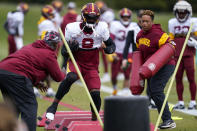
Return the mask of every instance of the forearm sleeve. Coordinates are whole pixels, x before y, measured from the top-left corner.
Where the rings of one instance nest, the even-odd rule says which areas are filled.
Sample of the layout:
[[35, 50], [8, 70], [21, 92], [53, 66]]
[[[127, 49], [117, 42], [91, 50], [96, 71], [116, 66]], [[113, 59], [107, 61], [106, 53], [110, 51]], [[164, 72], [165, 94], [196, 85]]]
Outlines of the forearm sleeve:
[[132, 48], [134, 52], [136, 49], [136, 43], [134, 41], [134, 31], [132, 30], [133, 31], [129, 31], [126, 39], [126, 42], [123, 53], [123, 58], [126, 59], [127, 59], [128, 54], [130, 45], [132, 42]]

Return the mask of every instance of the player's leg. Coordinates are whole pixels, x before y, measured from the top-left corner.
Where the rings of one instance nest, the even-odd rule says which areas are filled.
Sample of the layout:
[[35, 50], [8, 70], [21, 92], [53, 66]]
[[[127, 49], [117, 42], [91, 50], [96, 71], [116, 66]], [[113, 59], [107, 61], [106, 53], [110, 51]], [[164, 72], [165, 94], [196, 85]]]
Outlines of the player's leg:
[[11, 54], [15, 52], [16, 50], [16, 44], [14, 38], [14, 36], [13, 35], [9, 35], [8, 38], [9, 50], [9, 54]]
[[[166, 65], [163, 67], [152, 77], [150, 79], [148, 82], [150, 94], [151, 97], [155, 103], [157, 107], [158, 112], [160, 112], [165, 98], [164, 89], [168, 81], [174, 70], [174, 65]], [[171, 114], [169, 110], [168, 103], [166, 103], [162, 116], [163, 123], [159, 126], [162, 128], [175, 128], [176, 126], [176, 124], [172, 121]]]
[[53, 102], [49, 108], [47, 109], [47, 113], [46, 115], [47, 119], [52, 120], [54, 119], [54, 115], [56, 112], [58, 105], [60, 101], [64, 96], [66, 94], [69, 92], [71, 86], [78, 78], [77, 74], [73, 72], [69, 72], [66, 77], [60, 84], [58, 88], [58, 90], [56, 94]]
[[[184, 58], [185, 57], [183, 57], [180, 63], [176, 76], [176, 89], [178, 97], [178, 102], [174, 107], [174, 109], [184, 109], [185, 108], [183, 98], [183, 90], [184, 92], [183, 80], [184, 66], [184, 62], [183, 64]], [[178, 60], [178, 58], [175, 59]]]
[[[124, 70], [123, 71], [124, 76], [123, 87], [123, 93], [122, 91], [123, 95], [127, 95], [125, 96], [130, 95], [131, 95], [131, 92], [129, 88], [129, 84], [130, 76], [132, 66], [130, 63], [127, 68]], [[132, 58], [131, 52], [128, 56], [128, 58]], [[122, 62], [123, 58], [121, 54], [121, 60], [120, 60], [122, 64]]]
[[188, 109], [196, 109], [196, 100], [195, 102], [196, 98], [196, 89], [195, 74], [195, 59], [194, 61], [195, 57], [193, 56], [188, 56], [185, 60], [184, 62], [186, 73], [189, 83], [190, 92], [191, 96], [191, 101], [190, 101]]
[[[84, 74], [84, 79], [87, 85], [88, 89], [90, 93], [94, 103], [96, 107], [98, 112], [100, 111], [101, 104], [100, 89], [101, 84], [100, 79], [98, 73], [98, 71], [96, 70], [85, 70], [84, 72], [85, 76]], [[91, 105], [92, 104], [90, 104], [92, 115], [92, 120], [97, 120], [96, 114], [95, 113]]]
[[117, 78], [118, 74], [121, 70], [120, 66], [121, 68], [121, 61], [119, 60], [114, 60], [111, 64], [111, 80], [113, 88], [113, 93], [111, 94], [116, 95], [117, 93]]

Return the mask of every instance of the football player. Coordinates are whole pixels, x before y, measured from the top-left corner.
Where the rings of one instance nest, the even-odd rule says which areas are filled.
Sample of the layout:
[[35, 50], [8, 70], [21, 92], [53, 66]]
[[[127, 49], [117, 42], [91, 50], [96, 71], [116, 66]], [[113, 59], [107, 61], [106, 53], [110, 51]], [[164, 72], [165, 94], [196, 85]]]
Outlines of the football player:
[[[75, 59], [78, 65], [80, 71], [87, 85], [89, 91], [95, 104], [98, 111], [100, 110], [101, 103], [100, 92], [100, 88], [101, 84], [98, 72], [99, 60], [99, 48], [103, 46], [105, 53], [110, 54], [114, 52], [116, 47], [115, 46], [115, 45], [110, 37], [108, 27], [106, 23], [104, 22], [100, 22], [99, 19], [100, 15], [100, 11], [98, 7], [93, 3], [89, 3], [85, 5], [84, 5], [81, 11], [82, 22], [77, 22], [71, 23], [66, 26], [65, 33], [65, 37], [69, 45], [78, 45], [78, 48], [71, 48], [72, 51]], [[58, 106], [58, 104], [65, 94], [69, 92], [71, 86], [75, 81], [79, 79], [79, 78], [73, 64], [71, 60], [70, 59], [68, 67], [67, 65], [68, 71], [66, 78], [60, 84], [54, 100], [47, 110], [46, 117], [49, 120], [53, 120]], [[97, 119], [91, 105], [92, 116], [92, 120], [96, 120]]]
[[[38, 35], [41, 40], [43, 39], [43, 34], [45, 34], [47, 30], [48, 31], [56, 31], [57, 33], [57, 27], [55, 23], [52, 19], [54, 18], [54, 14], [55, 10], [51, 5], [46, 5], [42, 8], [41, 12], [41, 16], [42, 15], [39, 21], [38, 22]], [[46, 80], [48, 87], [49, 87], [46, 94], [47, 97], [53, 97], [55, 96], [55, 92], [54, 91], [51, 87], [50, 81], [50, 77], [49, 76]], [[42, 97], [37, 88], [34, 88], [34, 92], [37, 97]]]
[[[106, 4], [102, 1], [96, 1], [95, 3], [100, 10], [101, 13], [100, 20], [106, 22], [110, 28], [110, 23], [115, 19], [115, 15], [112, 9], [108, 8]], [[106, 56], [102, 49], [100, 49], [101, 55], [102, 55], [102, 59], [104, 67], [104, 74], [102, 78], [101, 79], [102, 82], [105, 82], [110, 81], [110, 77], [108, 71], [108, 62], [106, 58]]]
[[[136, 28], [135, 32], [138, 33], [140, 29], [139, 28], [136, 22], [131, 22], [132, 18], [132, 12], [131, 10], [127, 8], [124, 8], [120, 10], [119, 15], [120, 16], [120, 20], [111, 22], [110, 30], [111, 36], [115, 43], [117, 48], [116, 49], [114, 59], [111, 65], [111, 76], [113, 88], [114, 88], [113, 95], [116, 95], [117, 91], [117, 85], [116, 87], [117, 81], [117, 77], [119, 72], [123, 72], [125, 79], [123, 83], [123, 94], [121, 95], [129, 95], [131, 94], [129, 88], [129, 79], [131, 68], [131, 63], [127, 68], [127, 69], [124, 70], [122, 69], [127, 67], [127, 57], [131, 59], [133, 48], [132, 50], [132, 46], [127, 48], [127, 55], [125, 59], [126, 63], [124, 63], [125, 65], [122, 65], [123, 57], [123, 53], [126, 41], [126, 39], [128, 32], [132, 30], [132, 31]], [[133, 40], [135, 39], [133, 34], [133, 36], [131, 36]], [[135, 42], [133, 41], [128, 44], [132, 43], [135, 44]], [[122, 68], [121, 68], [122, 66], [124, 67]]]
[[29, 11], [29, 7], [27, 3], [20, 3], [17, 7], [16, 11], [14, 11], [8, 12], [7, 17], [7, 19], [4, 25], [5, 28], [9, 35], [8, 36], [9, 50], [9, 54], [11, 54], [23, 47], [23, 37], [24, 31], [23, 27], [24, 21], [24, 15]]
[[62, 1], [58, 0], [54, 0], [52, 3], [53, 8], [55, 9], [54, 14], [54, 18], [51, 20], [54, 21], [57, 27], [60, 27], [61, 21], [62, 23], [62, 18], [60, 14], [61, 10], [62, 12], [63, 5]]
[[174, 6], [173, 10], [175, 17], [175, 18], [170, 19], [168, 23], [169, 31], [171, 39], [176, 43], [176, 50], [175, 59], [177, 62], [181, 51], [187, 34], [190, 27], [191, 23], [194, 23], [190, 37], [187, 44], [181, 61], [176, 75], [176, 88], [178, 96], [178, 102], [175, 106], [174, 109], [184, 109], [185, 107], [183, 99], [183, 92], [184, 88], [183, 81], [182, 82], [184, 70], [186, 71], [186, 73], [189, 83], [189, 87], [191, 96], [191, 100], [189, 104], [188, 109], [195, 109], [196, 107], [196, 91], [195, 72], [195, 66], [194, 59], [196, 51], [197, 43], [196, 39], [197, 37], [197, 28], [194, 17], [193, 19], [192, 16], [192, 9], [191, 4], [190, 4], [186, 1], [181, 0], [177, 2]]

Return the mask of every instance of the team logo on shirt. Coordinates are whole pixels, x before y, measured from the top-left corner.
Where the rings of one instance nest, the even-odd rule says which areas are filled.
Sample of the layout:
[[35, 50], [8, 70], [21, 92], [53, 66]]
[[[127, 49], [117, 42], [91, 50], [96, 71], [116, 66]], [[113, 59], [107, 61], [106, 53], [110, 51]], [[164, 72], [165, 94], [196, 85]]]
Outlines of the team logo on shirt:
[[150, 40], [146, 38], [140, 38], [139, 41], [139, 45], [144, 45], [149, 47], [150, 45]]

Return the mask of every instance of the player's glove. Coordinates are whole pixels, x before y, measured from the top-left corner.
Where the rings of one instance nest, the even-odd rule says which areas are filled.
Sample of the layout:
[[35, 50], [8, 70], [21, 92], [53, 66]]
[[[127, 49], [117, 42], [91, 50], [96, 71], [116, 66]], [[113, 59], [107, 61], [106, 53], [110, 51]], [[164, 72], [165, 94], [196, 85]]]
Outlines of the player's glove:
[[79, 47], [79, 43], [75, 40], [71, 40], [73, 41], [69, 41], [68, 44], [72, 52], [74, 52], [78, 51]]
[[192, 37], [190, 37], [187, 44], [189, 47], [195, 47], [197, 50], [197, 40], [196, 40]]

